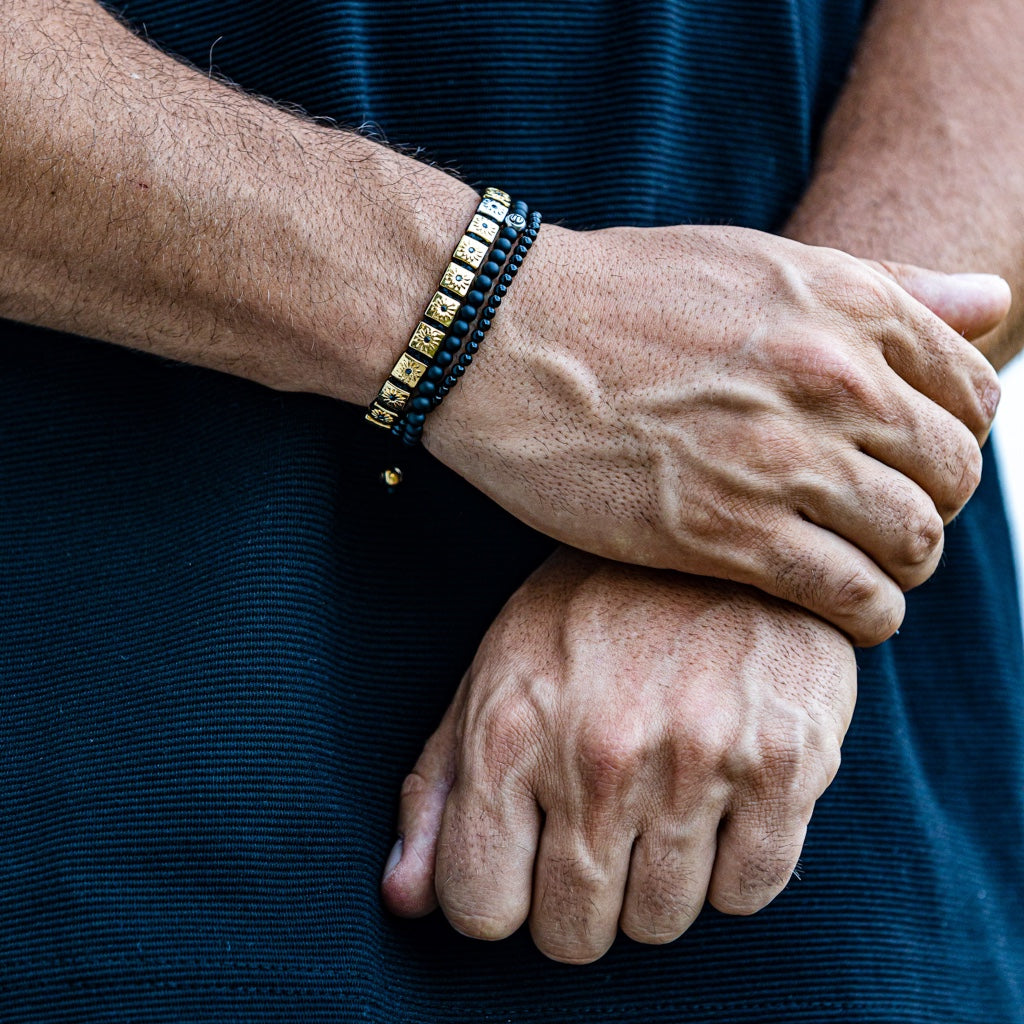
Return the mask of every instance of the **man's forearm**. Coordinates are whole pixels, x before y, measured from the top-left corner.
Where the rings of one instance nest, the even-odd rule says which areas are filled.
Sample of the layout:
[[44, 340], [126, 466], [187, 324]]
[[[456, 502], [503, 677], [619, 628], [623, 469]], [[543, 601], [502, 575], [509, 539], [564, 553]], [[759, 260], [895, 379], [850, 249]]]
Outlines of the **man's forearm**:
[[[950, 271], [987, 271], [1005, 276], [1018, 296], [1024, 292], [1024, 55], [1024, 6], [1016, 0], [878, 0], [849, 82], [825, 132], [816, 175], [785, 233], [807, 243], [834, 246], [864, 257], [903, 261]], [[1008, 320], [981, 347], [999, 367], [1021, 347], [1024, 301], [1018, 300]]]
[[0, 38], [0, 316], [131, 345], [288, 389], [315, 391], [356, 402], [369, 401], [434, 288], [437, 273], [474, 206], [474, 193], [449, 176], [353, 134], [318, 126], [254, 100], [170, 59], [135, 37], [91, 0], [6, 0]]

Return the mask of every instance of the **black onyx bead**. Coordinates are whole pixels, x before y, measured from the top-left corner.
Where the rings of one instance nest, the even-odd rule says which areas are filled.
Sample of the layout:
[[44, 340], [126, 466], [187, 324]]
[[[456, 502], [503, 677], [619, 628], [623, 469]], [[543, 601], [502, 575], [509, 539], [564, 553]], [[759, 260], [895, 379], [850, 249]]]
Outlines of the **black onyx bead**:
[[438, 366], [431, 366], [426, 373], [427, 382], [438, 382], [443, 376], [443, 370]]
[[490, 254], [490, 260], [499, 265], [499, 266], [504, 263], [507, 257], [507, 253], [503, 251], [495, 251]]
[[419, 440], [415, 437], [411, 437], [408, 435], [404, 435], [401, 440], [404, 445], [410, 447], [415, 447]]
[[411, 407], [417, 412], [424, 412], [429, 410], [432, 406], [431, 398], [425, 395], [418, 395], [411, 400]]
[[516, 266], [521, 265], [525, 257], [525, 253], [517, 253], [511, 257], [511, 264], [516, 265]]
[[467, 344], [467, 348], [472, 345], [479, 345], [479, 342], [483, 340], [485, 336], [485, 331], [479, 328], [474, 331], [470, 341]]
[[475, 306], [464, 305], [462, 309], [462, 318], [470, 323], [476, 318], [478, 310]]
[[412, 426], [424, 424], [426, 418], [424, 412], [411, 412], [406, 416], [406, 422]]
[[479, 349], [479, 341], [472, 340], [466, 344], [465, 354], [472, 355], [476, 353]]
[[502, 239], [506, 239], [513, 242], [519, 237], [519, 232], [510, 227], [506, 227], [501, 230], [500, 236]]
[[440, 369], [449, 365], [452, 361], [452, 356], [448, 351], [442, 350], [435, 355], [435, 365], [430, 369]]
[[466, 368], [461, 365], [456, 365], [453, 370], [453, 374], [454, 374], [456, 378], [460, 378], [465, 372]]
[[462, 345], [462, 339], [454, 337], [448, 337], [444, 343], [444, 351], [453, 353], [459, 350]]
[[438, 392], [438, 398], [442, 399], [448, 394], [450, 390], [450, 386], [443, 385]]
[[454, 386], [457, 380], [457, 376], [456, 372], [457, 367], [453, 367], [451, 371], [446, 378], [445, 382], [445, 386], [449, 389]]
[[527, 203], [522, 200], [515, 200], [513, 203], [512, 209], [521, 216], [525, 218], [529, 211]]
[[[480, 323], [479, 333], [483, 333], [490, 329], [492, 322], [491, 317], [495, 316], [496, 310], [492, 307], [488, 307], [489, 316], [481, 320]], [[474, 332], [474, 336], [479, 332]]]
[[396, 423], [390, 427], [390, 431], [393, 436], [400, 436], [402, 430], [400, 424]]
[[484, 264], [482, 268], [483, 274], [492, 277], [496, 275], [500, 272], [500, 265], [492, 260]]
[[485, 275], [480, 275], [477, 279], [477, 284], [484, 289], [490, 289], [493, 283], [493, 278]]
[[484, 302], [486, 296], [483, 292], [477, 289], [473, 289], [467, 294], [464, 301], [471, 307], [477, 307]]
[[460, 338], [464, 337], [470, 331], [470, 323], [463, 319], [459, 319], [452, 324], [450, 330], [450, 335]]
[[504, 296], [507, 292], [507, 285], [501, 282], [495, 289], [495, 296], [493, 301], [499, 298]]
[[417, 394], [429, 397], [435, 393], [436, 389], [436, 385], [433, 381], [425, 380], [418, 385]]
[[507, 268], [506, 277], [510, 277], [515, 275], [519, 269], [519, 265], [513, 264]]
[[458, 365], [461, 367], [467, 367], [472, 364], [473, 358], [473, 354], [467, 351], [460, 356]]
[[494, 252], [498, 252], [506, 254], [511, 250], [513, 240], [505, 238], [498, 238], [494, 244]]
[[[496, 307], [500, 306], [502, 299], [502, 293], [493, 295], [490, 301], [492, 306], [496, 308]], [[497, 292], [502, 286], [499, 285], [495, 290]]]

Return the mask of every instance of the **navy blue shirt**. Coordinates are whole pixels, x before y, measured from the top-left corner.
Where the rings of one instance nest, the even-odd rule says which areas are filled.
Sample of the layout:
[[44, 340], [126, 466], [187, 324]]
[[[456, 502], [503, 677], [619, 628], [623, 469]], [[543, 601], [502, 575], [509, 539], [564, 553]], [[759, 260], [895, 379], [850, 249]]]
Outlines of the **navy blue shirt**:
[[[943, 567], [912, 596], [901, 635], [860, 657], [860, 699], [839, 775], [812, 819], [799, 878], [763, 913], [741, 920], [707, 910], [685, 937], [666, 947], [643, 947], [621, 938], [604, 959], [584, 969], [547, 962], [523, 932], [497, 945], [459, 938], [440, 917], [398, 922], [382, 912], [376, 887], [393, 835], [397, 791], [499, 606], [551, 547], [420, 452], [410, 458], [406, 484], [389, 497], [376, 481], [388, 443], [362, 424], [360, 410], [53, 333], [0, 323], [0, 1020], [7, 1022], [545, 1022], [1021, 1022], [1024, 972], [1024, 666], [1009, 543], [994, 466], [948, 536]], [[841, 87], [864, 16], [860, 0], [422, 1], [131, 0], [120, 7], [158, 43], [249, 88], [413, 147], [478, 183], [500, 184], [571, 227], [711, 221], [775, 229], [806, 185], [820, 125]], [[461, 550], [425, 593], [405, 585], [394, 541], [422, 521], [450, 524]]]

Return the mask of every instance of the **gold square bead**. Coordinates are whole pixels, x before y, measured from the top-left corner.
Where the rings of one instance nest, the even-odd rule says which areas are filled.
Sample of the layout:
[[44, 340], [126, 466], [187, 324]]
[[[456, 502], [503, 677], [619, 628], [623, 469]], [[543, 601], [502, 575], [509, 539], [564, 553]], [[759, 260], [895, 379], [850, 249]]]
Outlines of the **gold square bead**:
[[492, 199], [486, 198], [479, 204], [477, 212], [492, 219], [496, 220], [499, 224], [503, 223], [504, 219], [508, 212], [508, 207]]
[[475, 214], [466, 232], [475, 235], [491, 243], [495, 240], [499, 230], [499, 225], [494, 221], [479, 214]]
[[389, 380], [384, 383], [377, 397], [377, 402], [389, 410], [401, 413], [404, 409], [412, 393], [394, 384]]
[[375, 402], [370, 408], [364, 419], [369, 422], [385, 428], [388, 428], [395, 423], [398, 418], [395, 414], [383, 408]]
[[495, 199], [507, 207], [511, 204], [511, 196], [506, 192], [498, 188], [490, 187], [483, 192], [483, 198]]
[[444, 332], [421, 322], [417, 327], [409, 343], [409, 347], [422, 353], [430, 358], [436, 354], [445, 336]]
[[464, 234], [455, 250], [453, 257], [467, 264], [477, 270], [483, 262], [488, 250], [485, 244]]
[[427, 364], [419, 361], [407, 353], [402, 355], [392, 372], [392, 376], [409, 386], [415, 386], [428, 368]]
[[474, 273], [463, 266], [453, 262], [448, 267], [441, 281], [443, 287], [459, 295], [464, 297], [470, 289], [475, 277]]
[[424, 314], [445, 326], [450, 326], [461, 307], [459, 302], [436, 291]]

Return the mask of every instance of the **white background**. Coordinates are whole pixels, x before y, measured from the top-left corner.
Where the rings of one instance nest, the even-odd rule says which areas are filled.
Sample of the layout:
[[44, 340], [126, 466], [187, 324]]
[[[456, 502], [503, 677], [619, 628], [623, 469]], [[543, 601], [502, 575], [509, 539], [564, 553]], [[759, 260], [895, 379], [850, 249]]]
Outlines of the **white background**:
[[995, 441], [1012, 528], [1015, 536], [1016, 561], [1018, 569], [1018, 583], [1024, 608], [1024, 356], [1019, 356], [1002, 375], [1003, 395], [995, 426]]

